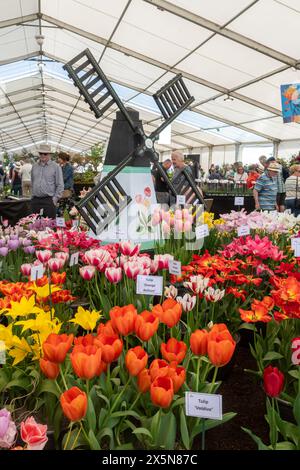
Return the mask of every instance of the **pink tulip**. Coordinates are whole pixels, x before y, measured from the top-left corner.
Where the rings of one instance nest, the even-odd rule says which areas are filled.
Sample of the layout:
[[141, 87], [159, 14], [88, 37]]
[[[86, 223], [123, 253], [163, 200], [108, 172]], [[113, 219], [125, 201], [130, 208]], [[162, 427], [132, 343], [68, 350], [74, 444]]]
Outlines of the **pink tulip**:
[[24, 263], [26, 264], [22, 264], [20, 267], [21, 272], [23, 276], [30, 276], [31, 272], [32, 265], [28, 263]]
[[80, 274], [83, 279], [88, 281], [92, 279], [94, 276], [96, 272], [96, 268], [94, 266], [88, 265], [80, 268], [79, 271]]
[[33, 417], [28, 417], [26, 420], [21, 422], [21, 437], [23, 441], [27, 444], [27, 450], [43, 450], [48, 440], [47, 433], [47, 425], [38, 424]]
[[114, 283], [114, 284], [120, 282], [122, 278], [122, 269], [120, 268], [108, 267], [110, 268], [106, 268], [105, 273], [105, 275], [109, 282]]
[[125, 263], [123, 268], [125, 273], [128, 278], [136, 280], [137, 275], [141, 274], [141, 266], [135, 261], [129, 261]]
[[60, 270], [64, 265], [64, 260], [60, 258], [50, 258], [48, 261], [48, 266], [51, 271], [56, 272]]
[[140, 250], [140, 245], [134, 245], [130, 243], [132, 242], [121, 242], [119, 245], [120, 250], [123, 255], [129, 256], [133, 256], [138, 254]]
[[163, 222], [162, 225], [162, 230], [164, 235], [169, 235], [170, 233], [170, 225], [165, 222]]
[[183, 226], [183, 231], [185, 232], [189, 232], [192, 228], [192, 222], [188, 220], [185, 220]]
[[157, 262], [158, 262], [158, 269], [160, 270], [169, 268], [169, 261], [173, 260], [174, 259], [173, 255], [167, 254], [163, 254], [165, 255], [155, 255], [154, 257], [154, 261]]
[[176, 209], [178, 210], [175, 210], [175, 215], [174, 213], [175, 219], [175, 220], [178, 219], [176, 220], [181, 220], [182, 218], [182, 211], [180, 209]]
[[162, 219], [166, 224], [170, 225], [171, 215], [169, 212], [163, 212], [162, 215]]
[[66, 252], [58, 252], [54, 255], [56, 259], [61, 259], [65, 262], [64, 263], [68, 260], [69, 256], [70, 255]]
[[36, 255], [38, 260], [42, 263], [46, 263], [51, 258], [52, 254], [53, 253], [49, 250], [39, 250], [41, 251], [36, 251]]
[[162, 220], [162, 218], [160, 210], [155, 209], [152, 216], [152, 225], [155, 226], [159, 225], [159, 224]]
[[174, 228], [175, 231], [178, 232], [182, 232], [183, 230], [183, 223], [182, 219], [175, 219]]

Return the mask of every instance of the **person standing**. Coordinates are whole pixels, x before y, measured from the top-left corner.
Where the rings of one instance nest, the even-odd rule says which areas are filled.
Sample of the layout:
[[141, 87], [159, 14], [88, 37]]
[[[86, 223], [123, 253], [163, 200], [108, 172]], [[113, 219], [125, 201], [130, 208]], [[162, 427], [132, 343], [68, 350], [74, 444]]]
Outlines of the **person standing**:
[[[277, 162], [278, 166], [279, 164], [280, 170], [277, 174], [277, 182], [278, 188], [277, 199], [277, 203], [279, 212], [284, 212], [285, 208], [285, 202], [286, 192], [283, 175], [283, 169], [282, 165]], [[269, 157], [266, 162], [267, 168], [269, 167], [270, 163], [275, 162], [276, 162], [276, 161], [275, 157]]]
[[21, 179], [22, 185], [22, 192], [23, 196], [28, 197], [32, 196], [31, 195], [31, 176], [32, 166], [31, 162], [29, 158], [26, 158], [24, 164], [21, 169], [20, 172]]
[[62, 152], [58, 154], [58, 162], [62, 169], [64, 185], [64, 190], [61, 197], [64, 199], [70, 198], [72, 195], [74, 187], [74, 171], [72, 166], [69, 161], [70, 159], [69, 155], [63, 152]]
[[12, 189], [12, 194], [14, 194], [16, 196], [22, 196], [22, 188], [20, 172], [21, 172], [21, 166], [20, 162], [16, 162], [12, 171], [11, 185]]
[[288, 177], [285, 182], [286, 190], [286, 208], [291, 210], [295, 217], [300, 214], [300, 164], [297, 164], [290, 167], [291, 176]]
[[281, 170], [281, 166], [275, 162], [271, 162], [266, 170], [257, 180], [254, 187], [253, 194], [255, 202], [255, 209], [260, 210], [269, 211], [278, 210], [277, 200], [278, 186], [278, 174]]
[[38, 151], [39, 155], [39, 161], [33, 165], [31, 174], [32, 194], [31, 204], [33, 213], [40, 213], [40, 210], [43, 209], [43, 216], [51, 218], [56, 218], [56, 205], [63, 192], [64, 188], [63, 175], [61, 167], [55, 162], [51, 160], [51, 147], [46, 144], [41, 144]]

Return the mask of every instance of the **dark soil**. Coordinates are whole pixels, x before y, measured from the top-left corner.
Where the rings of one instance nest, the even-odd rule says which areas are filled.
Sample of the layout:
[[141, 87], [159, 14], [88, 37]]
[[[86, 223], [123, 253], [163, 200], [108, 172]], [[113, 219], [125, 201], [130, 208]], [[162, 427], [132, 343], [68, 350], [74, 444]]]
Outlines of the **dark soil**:
[[257, 446], [254, 442], [240, 427], [248, 428], [262, 439], [265, 444], [269, 444], [268, 427], [264, 417], [266, 409], [265, 404], [266, 396], [262, 388], [259, 384], [256, 376], [244, 371], [244, 369], [249, 369], [256, 370], [256, 362], [251, 355], [250, 351], [247, 347], [239, 346], [237, 352], [234, 365], [227, 379], [223, 381], [221, 386], [218, 391], [223, 397], [223, 413], [230, 412], [236, 412], [237, 414], [232, 420], [213, 429], [208, 431], [206, 435], [206, 450], [257, 450]]

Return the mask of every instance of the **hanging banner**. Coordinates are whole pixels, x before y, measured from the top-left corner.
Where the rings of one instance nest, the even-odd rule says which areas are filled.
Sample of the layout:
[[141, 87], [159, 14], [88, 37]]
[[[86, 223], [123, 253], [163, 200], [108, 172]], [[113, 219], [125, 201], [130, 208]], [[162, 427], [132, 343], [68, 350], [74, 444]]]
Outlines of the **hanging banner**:
[[281, 85], [281, 92], [282, 110], [283, 122], [286, 123], [296, 122], [299, 123], [300, 121], [300, 83], [298, 84], [291, 84]]

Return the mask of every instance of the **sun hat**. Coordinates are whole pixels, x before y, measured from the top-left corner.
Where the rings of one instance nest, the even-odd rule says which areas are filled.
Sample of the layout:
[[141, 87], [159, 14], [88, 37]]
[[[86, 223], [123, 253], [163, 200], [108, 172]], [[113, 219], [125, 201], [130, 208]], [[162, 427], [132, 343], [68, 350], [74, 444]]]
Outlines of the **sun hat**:
[[273, 161], [269, 164], [268, 169], [269, 171], [280, 172], [281, 170], [281, 164], [280, 166], [277, 162]]
[[20, 162], [16, 162], [14, 166], [15, 171], [16, 170], [20, 170], [21, 169], [21, 165]]
[[51, 153], [51, 146], [47, 144], [40, 144], [38, 148], [38, 153], [49, 154]]

